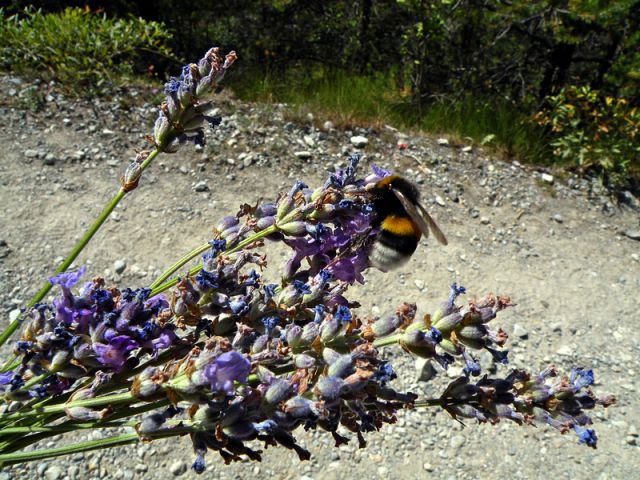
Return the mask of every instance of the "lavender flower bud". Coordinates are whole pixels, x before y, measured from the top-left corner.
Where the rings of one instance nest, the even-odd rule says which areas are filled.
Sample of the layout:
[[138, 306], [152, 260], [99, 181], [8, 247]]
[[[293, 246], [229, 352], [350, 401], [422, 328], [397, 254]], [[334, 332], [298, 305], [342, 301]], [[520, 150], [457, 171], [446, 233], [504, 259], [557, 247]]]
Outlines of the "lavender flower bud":
[[164, 146], [168, 144], [173, 138], [176, 133], [171, 123], [161, 110], [157, 119], [154, 125], [154, 133], [153, 133], [155, 144], [158, 146]]
[[224, 426], [222, 429], [225, 435], [237, 440], [247, 440], [255, 438], [256, 434], [256, 430], [252, 422], [241, 421], [230, 425]]
[[350, 375], [355, 371], [351, 354], [344, 354], [346, 355], [341, 355], [332, 363], [330, 365], [327, 372], [328, 375], [343, 378], [345, 378]]
[[284, 405], [283, 410], [289, 415], [294, 418], [312, 418], [317, 416], [318, 412], [314, 402], [313, 401], [301, 396], [296, 396], [289, 399]]
[[294, 349], [301, 346], [304, 346], [305, 342], [300, 341], [302, 338], [303, 328], [297, 325], [291, 325], [286, 332], [285, 338], [288, 345]]
[[317, 360], [312, 356], [306, 353], [302, 353], [294, 356], [294, 364], [296, 368], [301, 369], [309, 369], [315, 366]]
[[272, 382], [264, 396], [264, 402], [268, 405], [274, 406], [285, 400], [289, 396], [291, 392], [291, 387], [288, 381], [281, 379], [276, 378]]
[[259, 218], [275, 216], [277, 212], [277, 206], [272, 203], [269, 203], [258, 206], [254, 215]]
[[266, 216], [258, 219], [256, 223], [256, 226], [259, 230], [263, 230], [272, 226], [275, 224], [276, 220], [275, 216]]
[[442, 317], [432, 325], [444, 334], [448, 333], [454, 329], [463, 319], [463, 316], [457, 312], [452, 313], [452, 314]]
[[263, 351], [267, 348], [269, 340], [269, 335], [262, 335], [258, 337], [257, 337], [252, 346], [251, 347], [251, 354], [255, 354], [259, 353]]
[[306, 225], [304, 221], [293, 221], [288, 223], [282, 224], [278, 224], [278, 229], [287, 235], [294, 236], [303, 236], [307, 234], [307, 230]]
[[392, 316], [386, 317], [379, 319], [370, 326], [371, 331], [376, 338], [383, 337], [389, 335], [395, 331], [402, 323], [402, 318], [396, 314]]
[[154, 433], [162, 428], [166, 421], [166, 417], [161, 413], [151, 413], [143, 418], [142, 422], [139, 423], [136, 427], [136, 431], [143, 436]]
[[322, 376], [318, 381], [314, 390], [314, 393], [322, 400], [330, 402], [337, 400], [342, 395], [346, 389], [346, 382], [341, 378], [326, 376]]
[[239, 220], [237, 217], [233, 216], [225, 216], [215, 227], [218, 232], [222, 232], [238, 225], [239, 225]]
[[314, 323], [307, 323], [303, 328], [302, 334], [300, 340], [302, 344], [309, 345], [313, 344], [317, 338], [319, 334], [319, 326]]
[[55, 353], [51, 361], [49, 369], [52, 373], [56, 373], [66, 367], [71, 359], [71, 353], [66, 350], [62, 350]]
[[403, 335], [400, 343], [412, 353], [422, 358], [430, 358], [435, 356], [435, 345], [431, 339], [421, 330], [414, 330], [410, 331], [406, 331]]
[[128, 165], [122, 178], [121, 177], [121, 182], [123, 189], [127, 192], [134, 190], [137, 186], [142, 173], [141, 164], [137, 161], [133, 161]]

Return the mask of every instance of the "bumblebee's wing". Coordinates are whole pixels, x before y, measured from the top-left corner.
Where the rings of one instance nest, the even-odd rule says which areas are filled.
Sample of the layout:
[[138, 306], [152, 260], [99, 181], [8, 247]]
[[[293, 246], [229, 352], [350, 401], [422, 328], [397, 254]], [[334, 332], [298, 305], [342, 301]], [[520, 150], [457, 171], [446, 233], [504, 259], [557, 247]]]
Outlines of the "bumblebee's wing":
[[448, 241], [443, 233], [432, 218], [421, 204], [417, 202], [415, 203], [411, 202], [402, 192], [395, 188], [391, 188], [392, 191], [401, 202], [406, 211], [416, 223], [425, 236], [428, 237], [429, 231], [432, 231], [438, 242], [444, 245], [448, 245]]

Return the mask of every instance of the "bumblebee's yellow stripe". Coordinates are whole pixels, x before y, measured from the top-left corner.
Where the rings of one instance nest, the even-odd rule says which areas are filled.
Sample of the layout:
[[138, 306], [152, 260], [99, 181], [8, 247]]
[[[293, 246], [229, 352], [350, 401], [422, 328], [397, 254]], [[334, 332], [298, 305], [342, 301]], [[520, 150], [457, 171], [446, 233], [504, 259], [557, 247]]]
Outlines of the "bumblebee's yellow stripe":
[[411, 236], [418, 239], [422, 236], [419, 228], [409, 217], [400, 217], [392, 215], [388, 215], [382, 222], [382, 229], [392, 234], [399, 236]]

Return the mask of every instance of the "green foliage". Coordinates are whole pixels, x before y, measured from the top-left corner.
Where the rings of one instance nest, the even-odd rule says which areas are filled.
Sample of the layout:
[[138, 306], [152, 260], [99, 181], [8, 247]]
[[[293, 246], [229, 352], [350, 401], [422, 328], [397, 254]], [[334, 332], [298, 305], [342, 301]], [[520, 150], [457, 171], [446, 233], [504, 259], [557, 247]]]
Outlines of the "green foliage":
[[390, 124], [399, 128], [416, 129], [463, 138], [470, 138], [477, 144], [485, 144], [529, 161], [540, 161], [547, 152], [542, 129], [532, 127], [527, 117], [522, 115], [512, 104], [505, 101], [485, 101], [470, 96], [455, 102], [436, 102], [417, 109], [405, 91], [398, 91], [393, 74], [369, 76], [349, 75], [343, 72], [325, 74], [319, 70], [309, 76], [305, 70], [287, 72], [285, 76], [260, 76], [258, 71], [234, 81], [234, 89], [240, 98], [251, 101], [284, 102], [292, 106], [294, 118], [306, 120], [306, 113], [313, 113], [320, 125], [324, 120], [331, 120], [337, 127], [348, 128], [355, 126], [379, 126]]
[[535, 118], [539, 124], [548, 128], [552, 139], [553, 154], [564, 162], [575, 165], [581, 172], [594, 171], [603, 176], [607, 183], [616, 185], [627, 181], [630, 168], [640, 166], [640, 109], [630, 105], [626, 99], [607, 96], [586, 86], [581, 87], [571, 86], [564, 89], [557, 95], [548, 98], [548, 107], [537, 114]]
[[170, 49], [166, 46], [171, 37], [164, 25], [135, 18], [123, 19], [113, 19], [104, 14], [99, 14], [77, 8], [69, 8], [58, 14], [47, 14], [29, 9], [20, 14], [8, 16], [0, 9], [0, 63], [3, 68], [22, 73], [32, 72], [56, 80], [75, 93], [85, 95], [98, 91], [103, 91], [118, 78], [131, 73], [133, 62], [140, 60], [142, 52], [153, 52], [163, 55], [170, 55]]

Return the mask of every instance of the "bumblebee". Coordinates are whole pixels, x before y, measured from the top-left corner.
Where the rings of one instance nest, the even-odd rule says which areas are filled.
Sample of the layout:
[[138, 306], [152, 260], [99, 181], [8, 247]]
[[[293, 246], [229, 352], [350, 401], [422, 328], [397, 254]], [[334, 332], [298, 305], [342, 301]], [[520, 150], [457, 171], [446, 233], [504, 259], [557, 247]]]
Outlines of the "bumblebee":
[[435, 222], [419, 201], [419, 191], [413, 183], [397, 175], [390, 175], [377, 182], [371, 189], [371, 196], [376, 214], [376, 218], [373, 223], [373, 227], [380, 227], [379, 233], [375, 237], [370, 247], [369, 254], [369, 264], [383, 271], [387, 271], [401, 266], [407, 262], [415, 251], [422, 235], [428, 237], [430, 231], [442, 245], [447, 245], [447, 239]]

